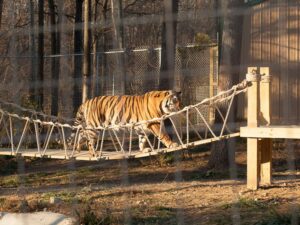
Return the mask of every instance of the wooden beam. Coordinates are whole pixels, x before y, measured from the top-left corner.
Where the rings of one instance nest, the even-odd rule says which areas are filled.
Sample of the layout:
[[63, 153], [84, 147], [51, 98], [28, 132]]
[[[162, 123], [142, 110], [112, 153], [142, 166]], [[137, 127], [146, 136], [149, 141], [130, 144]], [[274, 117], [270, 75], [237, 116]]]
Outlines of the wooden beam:
[[295, 139], [300, 139], [300, 126], [269, 126], [265, 127], [241, 127], [240, 130], [240, 135], [241, 137], [252, 138], [276, 138]]

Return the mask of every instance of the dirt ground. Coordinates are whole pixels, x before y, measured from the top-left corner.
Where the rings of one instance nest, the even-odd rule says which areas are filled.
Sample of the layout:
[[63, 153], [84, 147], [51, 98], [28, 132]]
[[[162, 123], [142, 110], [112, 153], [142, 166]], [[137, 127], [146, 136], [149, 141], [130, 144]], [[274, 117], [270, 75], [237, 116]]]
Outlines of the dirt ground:
[[226, 170], [211, 170], [207, 168], [207, 162], [209, 158], [209, 146], [202, 147], [179, 154], [172, 154], [131, 161], [119, 161], [85, 162], [61, 160], [0, 158], [1, 169], [0, 186], [0, 211], [15, 212], [51, 211], [73, 216], [79, 219], [82, 224], [244, 224], [300, 224], [300, 148], [297, 143], [293, 144], [295, 151], [285, 150], [285, 143], [277, 143], [276, 148], [273, 153], [273, 185], [254, 191], [246, 190], [246, 157], [245, 144], [241, 142], [236, 153], [237, 167]]

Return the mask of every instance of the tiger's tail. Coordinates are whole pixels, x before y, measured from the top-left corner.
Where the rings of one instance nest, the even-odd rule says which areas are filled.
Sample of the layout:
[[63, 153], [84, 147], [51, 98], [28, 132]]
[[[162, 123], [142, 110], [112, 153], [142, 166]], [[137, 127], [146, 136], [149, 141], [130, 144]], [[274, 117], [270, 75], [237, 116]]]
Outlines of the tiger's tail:
[[[74, 148], [75, 142], [75, 141], [79, 144], [80, 143], [84, 140], [81, 139], [83, 139], [82, 128], [78, 128], [81, 129], [78, 131], [78, 129], [74, 128], [70, 129], [67, 130], [69, 131], [65, 134], [66, 140], [65, 138], [65, 143], [67, 147], [67, 149], [71, 150]], [[74, 121], [72, 125], [75, 126], [83, 125], [81, 126], [84, 127], [84, 114], [82, 105], [81, 105], [78, 110], [75, 117]], [[62, 139], [62, 135], [60, 134], [56, 134], [56, 138], [55, 139], [58, 144], [63, 145], [64, 145], [64, 141]], [[75, 140], [76, 135], [77, 132], [79, 132], [77, 139], [78, 140]], [[77, 149], [77, 145], [76, 148], [74, 149]], [[78, 139], [79, 137], [79, 141]]]

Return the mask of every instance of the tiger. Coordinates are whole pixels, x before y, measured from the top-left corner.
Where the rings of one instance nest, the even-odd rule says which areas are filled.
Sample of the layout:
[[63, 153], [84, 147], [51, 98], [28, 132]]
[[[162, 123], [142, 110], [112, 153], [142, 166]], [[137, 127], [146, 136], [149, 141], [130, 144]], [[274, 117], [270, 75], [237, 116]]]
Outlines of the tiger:
[[[99, 96], [88, 100], [80, 105], [76, 114], [74, 125], [79, 126], [92, 128], [105, 127], [112, 125], [131, 123], [135, 123], [143, 121], [147, 121], [155, 118], [159, 118], [170, 113], [180, 110], [181, 98], [181, 91], [165, 90], [163, 91], [151, 91], [141, 95], [127, 95]], [[151, 150], [147, 146], [147, 139], [145, 134], [152, 134], [157, 138], [168, 148], [178, 147], [178, 142], [172, 141], [163, 124], [160, 129], [161, 124], [158, 120], [154, 122], [148, 123], [138, 126], [134, 126], [139, 138], [139, 150], [142, 152]], [[79, 152], [82, 144], [86, 142], [91, 156], [94, 156], [94, 149], [97, 139], [97, 135], [93, 129], [84, 129], [79, 135], [79, 140], [76, 148]]]

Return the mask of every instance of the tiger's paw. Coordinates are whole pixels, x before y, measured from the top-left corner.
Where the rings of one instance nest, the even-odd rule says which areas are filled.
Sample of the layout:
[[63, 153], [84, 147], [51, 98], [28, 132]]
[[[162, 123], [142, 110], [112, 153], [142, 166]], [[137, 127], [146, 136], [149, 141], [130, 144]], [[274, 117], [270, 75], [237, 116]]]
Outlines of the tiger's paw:
[[140, 152], [145, 153], [147, 153], [152, 151], [151, 148], [143, 148], [145, 149], [140, 149]]
[[179, 146], [179, 144], [175, 142], [171, 143], [172, 144], [168, 147], [171, 148], [175, 148]]

